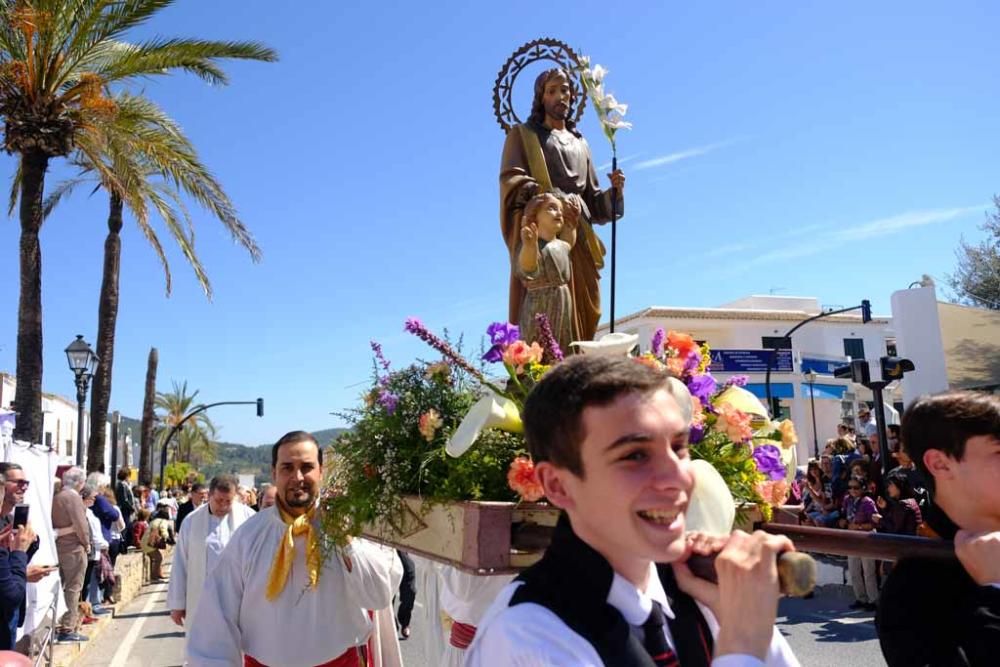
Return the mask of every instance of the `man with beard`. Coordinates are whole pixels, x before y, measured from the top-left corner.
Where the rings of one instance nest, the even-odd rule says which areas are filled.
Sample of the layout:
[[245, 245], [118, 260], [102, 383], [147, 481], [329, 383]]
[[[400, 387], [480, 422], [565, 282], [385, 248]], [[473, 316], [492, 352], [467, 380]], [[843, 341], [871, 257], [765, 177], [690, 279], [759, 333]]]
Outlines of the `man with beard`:
[[209, 482], [208, 502], [203, 504], [200, 499], [204, 497], [204, 485], [196, 484], [197, 490], [192, 489], [192, 500], [199, 494], [197, 509], [190, 513], [182, 528], [178, 530], [178, 542], [173, 559], [167, 601], [172, 620], [178, 625], [183, 627], [186, 619], [194, 617], [206, 577], [210, 576], [214, 567], [236, 530], [256, 513], [252, 509], [240, 503], [233, 502], [238, 484], [237, 478], [230, 475], [218, 475]]
[[[572, 120], [574, 100], [569, 74], [563, 69], [552, 69], [541, 74], [536, 81], [531, 115], [526, 123], [510, 128], [504, 145], [500, 176], [501, 202], [501, 229], [512, 259], [520, 241], [523, 212], [528, 201], [541, 192], [560, 190], [578, 214], [578, 239], [571, 252], [574, 340], [593, 340], [601, 314], [600, 306], [599, 271], [604, 265], [605, 248], [591, 227], [592, 223], [607, 223], [611, 218], [611, 190], [600, 190], [589, 147]], [[510, 279], [509, 322], [518, 323], [525, 288], [512, 271]], [[619, 170], [609, 176], [618, 192], [617, 212], [620, 217], [624, 209], [622, 195], [625, 182], [624, 174]]]
[[195, 667], [243, 665], [247, 667], [360, 667], [365, 663], [364, 649], [373, 629], [368, 611], [389, 607], [401, 570], [394, 553], [355, 539], [324, 562], [317, 514], [319, 490], [323, 475], [322, 451], [312, 434], [297, 430], [283, 436], [272, 448], [272, 475], [277, 490], [276, 505], [262, 510], [236, 531], [206, 582], [193, 622], [189, 625], [188, 662]]

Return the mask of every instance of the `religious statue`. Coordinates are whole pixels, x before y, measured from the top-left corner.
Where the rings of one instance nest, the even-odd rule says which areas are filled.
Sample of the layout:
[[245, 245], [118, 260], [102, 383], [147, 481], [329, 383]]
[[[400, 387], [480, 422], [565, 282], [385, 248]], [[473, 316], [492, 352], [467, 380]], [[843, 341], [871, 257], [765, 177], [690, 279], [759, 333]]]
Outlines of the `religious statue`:
[[[510, 127], [504, 144], [500, 175], [501, 205], [501, 229], [512, 259], [509, 306], [509, 320], [517, 323], [520, 319], [526, 288], [515, 271], [525, 206], [536, 194], [557, 189], [564, 193], [569, 204], [579, 212], [576, 232], [579, 238], [570, 251], [572, 310], [573, 315], [571, 335], [573, 340], [591, 340], [594, 336], [601, 316], [599, 278], [604, 265], [605, 247], [590, 225], [609, 222], [612, 216], [611, 190], [600, 190], [588, 143], [576, 128], [572, 110], [576, 101], [571, 72], [562, 67], [543, 72], [536, 80], [531, 114], [527, 122]], [[622, 194], [625, 180], [623, 172], [617, 170], [609, 176], [618, 193], [617, 214], [621, 215], [624, 209]]]
[[553, 334], [561, 349], [568, 350], [574, 335], [570, 253], [576, 241], [579, 210], [571, 205], [564, 205], [564, 200], [554, 192], [545, 192], [535, 196], [524, 208], [519, 244], [516, 255], [516, 273], [526, 291], [520, 306], [519, 319], [521, 338], [526, 341], [539, 340], [536, 322], [536, 313], [545, 313]]

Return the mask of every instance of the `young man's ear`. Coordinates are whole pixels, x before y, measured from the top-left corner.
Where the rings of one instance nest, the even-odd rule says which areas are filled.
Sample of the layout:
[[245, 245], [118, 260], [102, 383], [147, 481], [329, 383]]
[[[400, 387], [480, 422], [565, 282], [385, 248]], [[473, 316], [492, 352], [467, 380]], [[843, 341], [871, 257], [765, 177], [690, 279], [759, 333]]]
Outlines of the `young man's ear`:
[[956, 461], [941, 450], [935, 449], [927, 449], [923, 455], [923, 463], [931, 474], [936, 480], [949, 479], [953, 478], [953, 466]]
[[572, 509], [575, 504], [566, 487], [564, 478], [571, 473], [567, 470], [556, 466], [548, 461], [543, 461], [536, 464], [535, 471], [539, 481], [545, 492], [545, 496], [548, 501], [560, 509]]

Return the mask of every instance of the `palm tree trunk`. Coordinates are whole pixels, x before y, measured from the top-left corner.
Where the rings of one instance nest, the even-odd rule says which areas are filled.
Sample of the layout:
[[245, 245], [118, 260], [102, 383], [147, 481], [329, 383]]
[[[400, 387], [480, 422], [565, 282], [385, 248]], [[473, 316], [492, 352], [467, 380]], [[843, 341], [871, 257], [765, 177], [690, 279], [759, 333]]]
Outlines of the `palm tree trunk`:
[[156, 348], [151, 348], [148, 359], [144, 402], [141, 426], [140, 445], [140, 483], [149, 486], [152, 482], [153, 476], [152, 465], [153, 443], [154, 439], [153, 435], [155, 418], [154, 409], [154, 402], [156, 391], [156, 376], [158, 361], [158, 352]]
[[37, 150], [31, 150], [24, 153], [21, 160], [22, 176], [20, 199], [20, 288], [16, 361], [16, 406], [17, 416], [13, 438], [39, 444], [43, 441], [42, 380], [43, 371], [41, 277], [41, 257], [39, 234], [43, 219], [43, 198], [44, 182], [49, 156]]
[[117, 195], [111, 193], [108, 223], [108, 232], [104, 247], [104, 259], [102, 283], [100, 292], [97, 343], [98, 364], [93, 378], [91, 410], [91, 429], [87, 460], [87, 472], [104, 471], [104, 459], [107, 416], [111, 397], [112, 375], [116, 322], [118, 313], [121, 242], [120, 234], [123, 224], [123, 202]]

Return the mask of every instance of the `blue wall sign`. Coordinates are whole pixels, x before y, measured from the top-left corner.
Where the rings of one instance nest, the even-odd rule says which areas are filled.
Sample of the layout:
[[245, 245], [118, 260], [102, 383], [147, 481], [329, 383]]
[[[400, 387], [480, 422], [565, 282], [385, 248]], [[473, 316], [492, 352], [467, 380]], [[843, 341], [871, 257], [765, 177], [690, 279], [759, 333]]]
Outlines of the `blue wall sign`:
[[835, 369], [850, 365], [850, 360], [837, 360], [823, 359], [808, 357], [803, 357], [801, 363], [801, 372], [806, 373], [813, 371], [818, 374], [832, 376]]
[[786, 349], [780, 350], [775, 353], [771, 350], [738, 350], [714, 349], [710, 352], [712, 361], [710, 370], [716, 372], [749, 373], [765, 373], [770, 355], [774, 354], [774, 360], [771, 368], [772, 372], [791, 373], [793, 369], [791, 350]]

